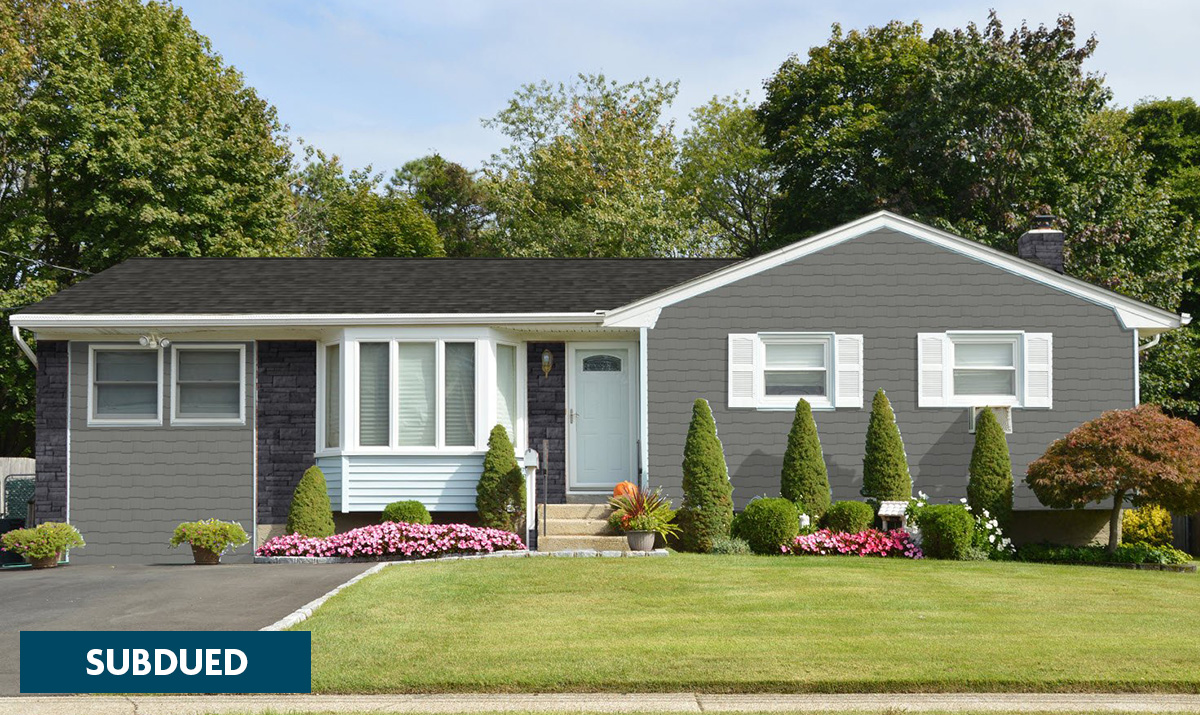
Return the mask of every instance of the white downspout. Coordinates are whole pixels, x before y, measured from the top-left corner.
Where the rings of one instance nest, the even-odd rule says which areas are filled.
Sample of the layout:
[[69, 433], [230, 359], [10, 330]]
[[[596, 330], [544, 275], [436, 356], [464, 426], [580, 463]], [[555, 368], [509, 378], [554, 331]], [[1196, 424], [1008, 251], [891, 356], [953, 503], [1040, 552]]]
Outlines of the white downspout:
[[1154, 336], [1151, 340], [1146, 343], [1138, 345], [1138, 352], [1144, 351], [1158, 344], [1161, 338], [1161, 333]]
[[12, 336], [26, 357], [36, 370], [38, 368], [38, 364], [36, 356], [28, 344], [23, 339], [20, 334], [20, 328], [15, 326], [11, 326]]

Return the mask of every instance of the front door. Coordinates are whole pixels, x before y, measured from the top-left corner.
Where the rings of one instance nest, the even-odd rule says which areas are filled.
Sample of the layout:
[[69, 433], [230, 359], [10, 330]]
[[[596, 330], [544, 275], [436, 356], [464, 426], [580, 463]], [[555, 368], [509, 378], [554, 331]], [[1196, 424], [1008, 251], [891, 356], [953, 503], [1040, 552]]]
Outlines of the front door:
[[609, 492], [621, 481], [638, 481], [635, 432], [637, 396], [636, 344], [614, 343], [610, 344], [569, 344], [570, 368], [567, 400], [568, 416], [567, 450], [569, 454], [568, 489], [575, 492]]

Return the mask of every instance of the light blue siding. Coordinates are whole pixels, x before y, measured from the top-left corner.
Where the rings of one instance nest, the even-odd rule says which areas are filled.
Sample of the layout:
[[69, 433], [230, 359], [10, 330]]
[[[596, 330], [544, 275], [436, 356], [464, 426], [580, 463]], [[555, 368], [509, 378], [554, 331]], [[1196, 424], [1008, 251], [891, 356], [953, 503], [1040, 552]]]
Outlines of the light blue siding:
[[336, 512], [341, 511], [342, 485], [342, 457], [323, 457], [316, 460], [316, 464], [321, 470], [325, 477], [332, 510]]
[[341, 477], [340, 458], [328, 458], [329, 462], [340, 462], [325, 469], [324, 460], [318, 460], [327, 476], [331, 501], [335, 510], [343, 510], [342, 498], [346, 498], [347, 512], [378, 512], [391, 502], [402, 500], [418, 500], [431, 511], [475, 511], [476, 485], [482, 472], [484, 455], [480, 454], [465, 455], [393, 456], [350, 456], [346, 458], [349, 470], [346, 495], [341, 494], [340, 484], [335, 484]]

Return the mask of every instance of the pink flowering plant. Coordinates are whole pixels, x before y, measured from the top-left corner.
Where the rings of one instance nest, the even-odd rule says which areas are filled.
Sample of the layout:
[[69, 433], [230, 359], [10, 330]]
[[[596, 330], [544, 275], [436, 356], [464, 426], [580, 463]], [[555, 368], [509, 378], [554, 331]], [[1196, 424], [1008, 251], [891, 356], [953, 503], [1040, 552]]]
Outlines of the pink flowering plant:
[[0, 538], [4, 550], [24, 556], [30, 559], [45, 558], [62, 554], [73, 548], [84, 547], [85, 543], [79, 531], [70, 524], [58, 522], [46, 522], [32, 528], [17, 529], [6, 533]]
[[520, 537], [513, 533], [497, 529], [473, 527], [465, 524], [416, 524], [397, 522], [387, 522], [355, 529], [323, 538], [311, 538], [296, 534], [275, 537], [262, 544], [255, 553], [260, 556], [348, 557], [363, 557], [381, 559], [421, 559], [452, 555], [486, 554], [499, 551], [522, 550], [526, 547]]
[[922, 559], [923, 555], [922, 550], [913, 542], [909, 533], [901, 529], [885, 531], [870, 529], [855, 534], [835, 532], [825, 528], [810, 534], [797, 536], [791, 544], [785, 544], [780, 548], [784, 554], [801, 555], [841, 555]]

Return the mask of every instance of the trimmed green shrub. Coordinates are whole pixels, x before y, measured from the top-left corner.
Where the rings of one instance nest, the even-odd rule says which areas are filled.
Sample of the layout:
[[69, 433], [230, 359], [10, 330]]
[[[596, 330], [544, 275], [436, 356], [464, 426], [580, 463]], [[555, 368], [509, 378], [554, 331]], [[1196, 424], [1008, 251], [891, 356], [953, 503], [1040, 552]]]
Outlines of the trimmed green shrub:
[[713, 540], [712, 548], [710, 553], [718, 555], [750, 555], [752, 552], [750, 546], [744, 539], [733, 537], [718, 537]]
[[1017, 551], [1016, 560], [1029, 562], [1075, 564], [1096, 564], [1117, 563], [1174, 565], [1191, 563], [1191, 556], [1172, 547], [1154, 547], [1147, 544], [1122, 544], [1111, 552], [1103, 545], [1071, 546], [1040, 543], [1021, 546]]
[[797, 404], [793, 424], [788, 436], [781, 477], [781, 495], [795, 503], [797, 507], [815, 519], [819, 519], [829, 507], [831, 500], [827, 470], [818, 433], [809, 403], [802, 398]]
[[710, 552], [715, 537], [729, 537], [733, 513], [732, 490], [721, 443], [717, 435], [716, 425], [708, 402], [702, 398], [694, 401], [692, 417], [685, 444], [682, 471], [683, 503], [677, 515], [677, 522], [681, 528], [678, 543], [680, 550], [704, 553]]
[[986, 510], [989, 516], [997, 521], [1002, 529], [1007, 530], [1011, 523], [1013, 495], [1013, 482], [1010, 455], [1003, 429], [991, 409], [985, 407], [978, 416], [976, 422], [975, 442], [970, 463], [967, 496], [968, 503], [976, 514], [981, 514]]
[[1171, 513], [1164, 508], [1155, 504], [1145, 504], [1135, 509], [1124, 511], [1122, 516], [1121, 539], [1123, 544], [1145, 544], [1156, 547], [1172, 547], [1174, 542]]
[[306, 470], [294, 491], [286, 523], [287, 533], [320, 538], [331, 536], [335, 530], [325, 477], [319, 467], [313, 466]]
[[965, 560], [970, 559], [975, 521], [964, 506], [956, 504], [929, 505], [921, 510], [919, 521], [922, 550], [927, 557], [936, 559]]
[[873, 508], [867, 503], [855, 501], [843, 501], [833, 503], [822, 518], [821, 522], [824, 527], [835, 532], [856, 534], [871, 528], [874, 522], [875, 513]]
[[432, 523], [432, 517], [426, 508], [421, 502], [414, 500], [406, 500], [389, 503], [385, 508], [382, 515], [382, 522], [394, 522], [427, 525]]
[[516, 460], [514, 448], [503, 425], [496, 425], [490, 433], [487, 452], [484, 460], [483, 471], [478, 482], [476, 503], [481, 525], [518, 533], [523, 529], [525, 517], [524, 513], [526, 497], [524, 476]]
[[781, 554], [781, 546], [790, 544], [798, 534], [799, 524], [799, 514], [793, 502], [784, 498], [762, 498], [751, 501], [743, 511], [734, 518], [732, 525], [733, 537], [745, 540], [753, 552], [760, 554]]
[[894, 500], [908, 501], [912, 496], [912, 483], [903, 442], [889, 401], [883, 389], [878, 389], [873, 399], [867, 434], [863, 463], [863, 485], [860, 492], [863, 496], [877, 501]]

